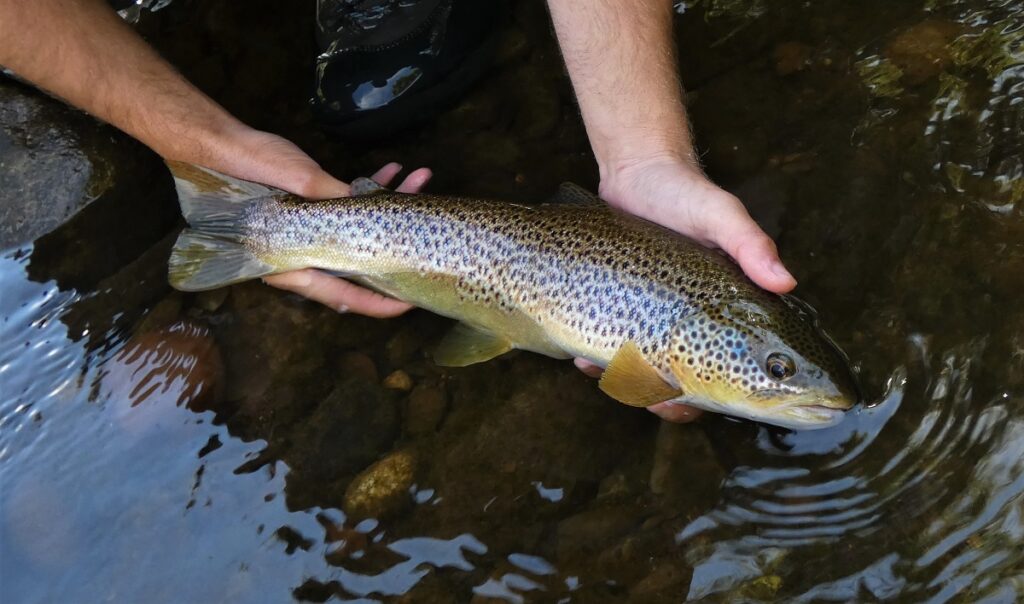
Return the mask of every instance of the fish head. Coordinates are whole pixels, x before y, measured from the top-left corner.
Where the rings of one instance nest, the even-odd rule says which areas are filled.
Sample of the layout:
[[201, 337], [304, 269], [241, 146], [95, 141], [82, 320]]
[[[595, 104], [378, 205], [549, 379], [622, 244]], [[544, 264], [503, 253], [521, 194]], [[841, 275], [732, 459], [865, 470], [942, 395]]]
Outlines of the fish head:
[[670, 365], [672, 374], [684, 394], [680, 401], [710, 410], [789, 428], [808, 429], [828, 427], [840, 421], [844, 412], [854, 406], [859, 399], [857, 387], [845, 355], [820, 328], [814, 310], [796, 298], [767, 295], [747, 299], [724, 301], [712, 304], [682, 319], [673, 331]]

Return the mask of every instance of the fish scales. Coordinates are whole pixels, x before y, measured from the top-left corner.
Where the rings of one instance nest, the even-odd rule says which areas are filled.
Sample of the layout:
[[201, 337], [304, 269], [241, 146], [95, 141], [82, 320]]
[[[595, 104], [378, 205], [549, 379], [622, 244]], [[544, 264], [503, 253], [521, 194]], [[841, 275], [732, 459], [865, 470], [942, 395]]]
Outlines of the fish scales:
[[[353, 197], [314, 202], [182, 163], [172, 166], [182, 208], [191, 228], [181, 234], [170, 259], [171, 284], [186, 291], [209, 289], [257, 277], [309, 267], [332, 271], [379, 291], [462, 322], [434, 350], [439, 363], [458, 366], [487, 360], [515, 347], [559, 358], [580, 357], [606, 368], [600, 388], [619, 401], [640, 407], [668, 400], [788, 427], [822, 427], [835, 423], [857, 400], [856, 387], [844, 355], [818, 326], [815, 314], [804, 303], [759, 289], [728, 259], [664, 228], [612, 208], [577, 187], [563, 185], [562, 195], [573, 202], [529, 204], [433, 195], [410, 195], [379, 190]], [[352, 184], [355, 191], [373, 187], [363, 178]]]
[[[599, 204], [544, 204], [532, 206], [474, 199], [393, 193], [328, 201], [254, 206], [247, 217], [248, 243], [255, 253], [291, 265], [314, 266], [343, 273], [385, 277], [390, 273], [418, 272], [426, 276], [450, 275], [462, 301], [493, 307], [502, 312], [518, 311], [543, 324], [567, 356], [578, 356], [606, 364], [625, 340], [635, 340], [643, 351], [665, 346], [674, 321], [698, 305], [711, 305], [729, 291], [726, 284], [736, 273], [730, 264], [655, 226]], [[410, 301], [442, 314], [449, 314], [423, 299]], [[390, 292], [408, 300], [408, 292]]]

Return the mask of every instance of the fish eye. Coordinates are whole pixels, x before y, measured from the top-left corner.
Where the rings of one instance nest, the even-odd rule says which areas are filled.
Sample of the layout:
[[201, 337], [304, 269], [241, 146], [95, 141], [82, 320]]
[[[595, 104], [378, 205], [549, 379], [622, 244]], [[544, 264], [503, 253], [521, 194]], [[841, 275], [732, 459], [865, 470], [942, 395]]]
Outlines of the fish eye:
[[777, 380], [783, 380], [792, 376], [796, 373], [796, 369], [794, 361], [787, 355], [780, 353], [772, 353], [767, 357], [766, 364], [766, 368], [769, 374]]

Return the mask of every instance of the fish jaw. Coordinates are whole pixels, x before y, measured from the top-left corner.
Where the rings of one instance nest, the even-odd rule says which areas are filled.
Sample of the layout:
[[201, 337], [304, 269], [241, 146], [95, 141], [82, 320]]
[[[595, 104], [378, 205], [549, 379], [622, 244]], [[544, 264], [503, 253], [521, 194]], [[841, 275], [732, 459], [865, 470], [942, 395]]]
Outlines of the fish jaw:
[[672, 404], [685, 405], [720, 414], [793, 430], [814, 430], [832, 427], [841, 422], [845, 415], [845, 410], [821, 405], [795, 405], [775, 410], [753, 409], [741, 404], [722, 403], [683, 396], [666, 402]]
[[794, 430], [811, 430], [828, 428], [839, 424], [855, 402], [841, 397], [815, 396], [809, 395], [792, 400], [778, 403], [753, 402], [750, 397], [738, 396], [708, 396], [706, 390], [700, 394], [690, 392], [666, 402], [673, 404], [686, 405], [711, 412]]

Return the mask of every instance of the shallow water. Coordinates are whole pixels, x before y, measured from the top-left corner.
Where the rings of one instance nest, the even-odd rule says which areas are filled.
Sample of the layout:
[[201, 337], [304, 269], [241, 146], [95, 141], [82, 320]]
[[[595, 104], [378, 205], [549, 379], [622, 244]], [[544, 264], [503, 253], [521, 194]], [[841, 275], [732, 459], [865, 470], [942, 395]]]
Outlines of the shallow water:
[[[1024, 8], [1009, 1], [775, 2], [711, 0], [678, 4], [678, 32], [695, 125], [710, 174], [743, 197], [773, 236], [823, 322], [854, 361], [870, 403], [827, 431], [790, 433], [715, 416], [687, 426], [662, 425], [648, 413], [615, 404], [568, 364], [521, 353], [463, 370], [439, 370], [423, 354], [447, 323], [421, 312], [390, 322], [339, 315], [255, 283], [194, 297], [172, 293], [162, 279], [168, 237], [112, 246], [160, 229], [102, 222], [112, 209], [93, 206], [56, 233], [3, 254], [0, 266], [0, 569], [4, 592], [17, 601], [440, 601], [850, 601], [1013, 602], [1024, 599], [1024, 153]], [[565, 178], [595, 185], [591, 162], [540, 4], [519, 2], [496, 68], [461, 105], [407, 136], [376, 147], [339, 145], [314, 131], [304, 113], [304, 93], [311, 13], [283, 15], [219, 3], [180, 3], [142, 18], [140, 26], [182, 70], [246, 120], [295, 139], [332, 170], [349, 177], [390, 159], [436, 168], [435, 191], [540, 198]], [[370, 494], [362, 477], [370, 467], [382, 490]], [[155, 184], [166, 195], [142, 201], [166, 209], [167, 181]]]

